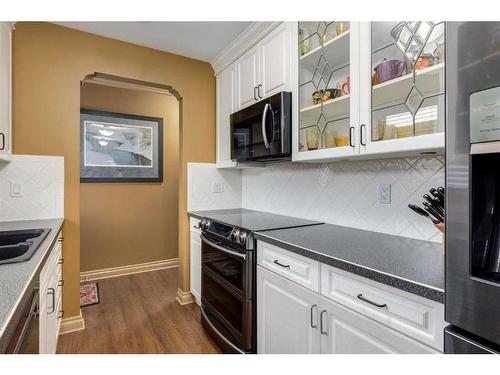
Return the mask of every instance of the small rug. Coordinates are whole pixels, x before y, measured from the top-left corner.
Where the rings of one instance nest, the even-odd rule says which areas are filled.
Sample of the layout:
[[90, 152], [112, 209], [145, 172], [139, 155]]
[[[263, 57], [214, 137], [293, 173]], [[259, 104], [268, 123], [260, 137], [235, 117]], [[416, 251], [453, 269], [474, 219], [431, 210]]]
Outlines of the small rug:
[[86, 306], [98, 304], [100, 302], [99, 295], [99, 290], [98, 283], [94, 282], [95, 283], [83, 284], [85, 285], [80, 285], [80, 307], [84, 307]]

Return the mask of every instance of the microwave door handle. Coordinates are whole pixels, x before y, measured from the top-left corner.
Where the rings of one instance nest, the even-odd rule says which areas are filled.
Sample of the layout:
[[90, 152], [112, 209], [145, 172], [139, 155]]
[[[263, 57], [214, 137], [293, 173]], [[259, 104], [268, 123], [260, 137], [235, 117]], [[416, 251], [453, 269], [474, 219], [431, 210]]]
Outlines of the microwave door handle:
[[268, 103], [266, 103], [264, 107], [262, 119], [262, 134], [266, 150], [270, 148], [269, 143], [267, 138], [266, 129], [266, 122], [268, 110], [270, 109], [270, 104]]

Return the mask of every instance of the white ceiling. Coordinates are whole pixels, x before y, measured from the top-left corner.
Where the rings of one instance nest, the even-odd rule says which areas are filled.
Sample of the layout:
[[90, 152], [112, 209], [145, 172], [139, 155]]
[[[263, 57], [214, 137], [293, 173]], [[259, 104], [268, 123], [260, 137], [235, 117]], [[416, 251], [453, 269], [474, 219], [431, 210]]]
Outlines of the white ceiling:
[[71, 28], [136, 44], [197, 59], [202, 61], [211, 62], [219, 52], [241, 33], [252, 22], [57, 22], [57, 24]]

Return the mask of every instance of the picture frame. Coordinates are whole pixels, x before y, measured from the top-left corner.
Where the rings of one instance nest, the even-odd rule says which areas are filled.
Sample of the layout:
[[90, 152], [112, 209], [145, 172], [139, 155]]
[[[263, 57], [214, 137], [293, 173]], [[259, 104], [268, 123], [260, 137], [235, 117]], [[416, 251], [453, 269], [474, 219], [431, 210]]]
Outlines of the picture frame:
[[80, 182], [85, 183], [153, 182], [163, 182], [163, 119], [156, 117], [81, 109], [80, 114]]

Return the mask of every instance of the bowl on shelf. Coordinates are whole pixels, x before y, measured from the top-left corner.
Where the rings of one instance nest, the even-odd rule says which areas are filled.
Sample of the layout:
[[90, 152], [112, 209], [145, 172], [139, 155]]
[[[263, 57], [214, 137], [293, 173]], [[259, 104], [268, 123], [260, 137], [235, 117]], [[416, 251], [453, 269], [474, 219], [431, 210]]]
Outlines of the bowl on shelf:
[[341, 96], [342, 94], [341, 90], [336, 88], [328, 88], [324, 90], [315, 91], [312, 95], [313, 104], [315, 105]]

